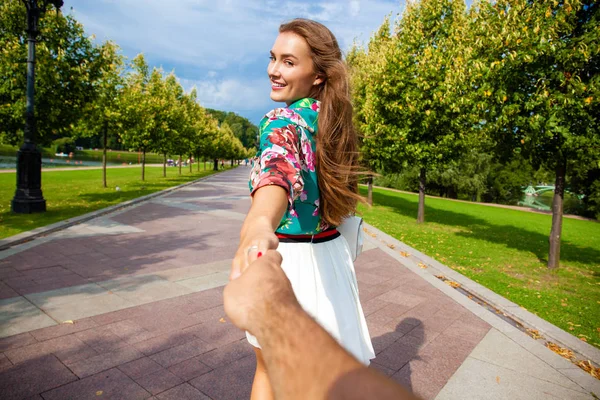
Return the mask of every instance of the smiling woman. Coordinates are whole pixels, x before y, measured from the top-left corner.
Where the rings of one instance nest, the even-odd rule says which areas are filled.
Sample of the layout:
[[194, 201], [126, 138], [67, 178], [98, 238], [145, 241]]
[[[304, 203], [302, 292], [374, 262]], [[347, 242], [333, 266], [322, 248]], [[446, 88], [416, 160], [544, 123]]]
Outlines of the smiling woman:
[[[367, 366], [375, 355], [358, 295], [356, 277], [348, 244], [336, 229], [344, 218], [355, 212], [357, 203], [362, 200], [357, 191], [357, 136], [352, 124], [352, 113], [346, 69], [337, 40], [328, 28], [316, 21], [296, 19], [280, 26], [280, 33], [271, 49], [267, 72], [271, 82], [271, 99], [288, 105], [268, 112], [260, 124], [260, 148], [251, 170], [250, 187], [253, 203], [242, 228], [240, 244], [232, 265], [231, 279], [239, 277], [250, 263], [271, 249], [277, 249], [283, 257], [282, 268], [291, 282], [295, 295], [304, 309], [349, 352]], [[272, 399], [272, 391], [259, 344], [254, 336], [247, 334], [248, 340], [256, 349], [257, 366], [251, 399]]]

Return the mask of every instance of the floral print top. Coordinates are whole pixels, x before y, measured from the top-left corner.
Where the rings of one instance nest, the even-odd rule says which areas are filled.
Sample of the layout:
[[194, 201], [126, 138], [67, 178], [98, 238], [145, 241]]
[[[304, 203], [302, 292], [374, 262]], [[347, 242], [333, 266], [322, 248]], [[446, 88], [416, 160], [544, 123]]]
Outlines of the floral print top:
[[317, 124], [320, 102], [310, 98], [304, 98], [293, 103], [287, 107], [274, 109], [263, 118], [260, 124], [260, 148], [253, 162], [250, 177], [249, 187], [252, 194], [261, 187], [269, 185], [277, 185], [283, 187], [288, 193], [288, 207], [276, 232], [293, 235], [304, 234], [316, 234], [328, 228], [321, 220], [319, 209], [319, 192], [315, 167], [315, 152], [316, 146], [314, 137], [317, 133]]

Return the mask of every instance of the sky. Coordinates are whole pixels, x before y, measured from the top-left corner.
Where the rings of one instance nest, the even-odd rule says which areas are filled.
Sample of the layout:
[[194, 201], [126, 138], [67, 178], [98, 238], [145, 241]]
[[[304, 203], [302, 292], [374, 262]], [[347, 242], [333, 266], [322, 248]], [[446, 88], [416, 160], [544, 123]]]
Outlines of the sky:
[[394, 17], [404, 9], [404, 0], [316, 0], [310, 1], [232, 0], [65, 0], [62, 10], [82, 23], [87, 34], [95, 36], [97, 42], [112, 40], [120, 46], [123, 54], [130, 60], [143, 52], [151, 67], [162, 67], [167, 73], [174, 70], [186, 92], [196, 86], [200, 104], [205, 107], [235, 112], [257, 124], [266, 112], [281, 105], [269, 99], [270, 85], [266, 72], [270, 50], [282, 22], [298, 17], [314, 19], [326, 25], [336, 36], [343, 51], [348, 50], [354, 41], [366, 42], [390, 13]]

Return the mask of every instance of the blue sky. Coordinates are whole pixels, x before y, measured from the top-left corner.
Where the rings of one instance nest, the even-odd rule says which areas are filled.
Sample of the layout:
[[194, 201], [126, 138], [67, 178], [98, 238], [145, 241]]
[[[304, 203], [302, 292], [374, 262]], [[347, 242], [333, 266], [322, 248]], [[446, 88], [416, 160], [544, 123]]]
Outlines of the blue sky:
[[71, 14], [84, 25], [86, 33], [95, 35], [98, 41], [112, 40], [121, 46], [124, 55], [130, 59], [143, 52], [151, 66], [161, 67], [167, 72], [174, 70], [186, 91], [196, 86], [200, 103], [206, 107], [235, 112], [257, 123], [265, 113], [276, 106], [269, 98], [270, 85], [266, 73], [270, 48], [275, 40], [280, 23], [296, 17], [311, 18], [323, 23], [333, 31], [344, 51], [349, 48], [355, 39], [365, 42], [380, 25], [387, 14], [395, 15], [403, 11], [405, 2], [384, 0], [329, 0], [323, 1], [219, 0], [66, 0], [62, 10], [66, 14]]

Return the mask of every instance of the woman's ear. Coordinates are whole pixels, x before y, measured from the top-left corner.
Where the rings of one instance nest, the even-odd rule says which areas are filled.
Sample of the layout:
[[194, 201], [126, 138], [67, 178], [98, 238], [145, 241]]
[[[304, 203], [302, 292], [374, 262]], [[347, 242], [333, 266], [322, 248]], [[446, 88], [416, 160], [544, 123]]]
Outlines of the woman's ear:
[[320, 74], [318, 74], [313, 82], [313, 86], [317, 86], [323, 83], [324, 81], [324, 77]]

